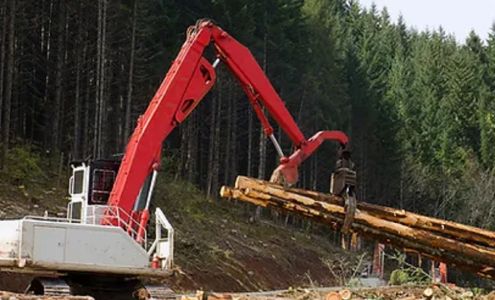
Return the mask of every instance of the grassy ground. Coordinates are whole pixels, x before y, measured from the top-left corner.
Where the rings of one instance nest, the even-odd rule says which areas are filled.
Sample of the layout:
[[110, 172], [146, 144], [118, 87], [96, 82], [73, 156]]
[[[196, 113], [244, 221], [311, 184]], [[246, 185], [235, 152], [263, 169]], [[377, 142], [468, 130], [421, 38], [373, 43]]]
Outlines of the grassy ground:
[[335, 284], [336, 280], [326, 265], [354, 256], [338, 249], [329, 241], [329, 235], [324, 236], [267, 221], [252, 222], [252, 214], [254, 207], [228, 201], [207, 199], [193, 186], [185, 182], [162, 179], [154, 198], [154, 203], [162, 208], [176, 230], [176, 245], [175, 252], [176, 262], [181, 272], [170, 281], [171, 286], [181, 290], [205, 289], [219, 291], [252, 291], [285, 288], [292, 286], [322, 285], [327, 286]]
[[[189, 183], [181, 180], [174, 180], [161, 173], [154, 196], [153, 203], [164, 211], [175, 229], [175, 264], [178, 271], [167, 282], [174, 290], [181, 291], [208, 290], [219, 292], [235, 292], [285, 289], [289, 287], [307, 287], [343, 285], [346, 278], [339, 271], [352, 269], [359, 255], [342, 251], [331, 241], [333, 236], [329, 229], [320, 227], [284, 226], [283, 217], [273, 218], [270, 213], [264, 212], [266, 217], [253, 223], [254, 206], [229, 201], [206, 198], [204, 193]], [[28, 215], [42, 215], [46, 212], [51, 216], [65, 216], [65, 210], [68, 199], [67, 190], [68, 170], [45, 171], [54, 169], [49, 163], [36, 156], [21, 149], [13, 153], [6, 172], [0, 170], [0, 219], [19, 218]], [[0, 274], [0, 289], [7, 289], [5, 285], [23, 281], [11, 274]]]
[[[248, 207], [242, 204], [205, 198], [204, 193], [187, 182], [173, 180], [161, 174], [153, 200], [155, 206], [161, 207], [176, 230], [175, 261], [178, 271], [167, 283], [179, 291], [189, 291], [199, 289], [222, 291], [253, 291], [286, 288], [290, 286], [333, 285], [337, 282], [327, 266], [335, 260], [340, 261], [349, 256], [333, 246], [328, 231], [325, 237], [269, 221], [252, 222], [252, 213], [255, 207]], [[46, 212], [51, 216], [65, 216], [65, 210], [68, 199], [67, 191], [68, 171], [56, 167], [56, 163], [43, 159], [28, 147], [19, 147], [11, 151], [6, 171], [0, 171], [0, 218], [18, 218], [28, 215], [42, 215]], [[2, 282], [12, 282], [12, 276], [0, 276], [0, 289], [4, 288]]]
[[39, 156], [31, 147], [25, 146], [20, 146], [12, 148], [8, 155], [6, 165], [0, 172], [0, 218], [18, 218], [28, 214], [40, 215], [47, 211], [53, 216], [60, 215], [64, 212], [68, 201], [67, 198], [68, 172], [62, 169], [60, 170], [49, 163], [50, 161]]

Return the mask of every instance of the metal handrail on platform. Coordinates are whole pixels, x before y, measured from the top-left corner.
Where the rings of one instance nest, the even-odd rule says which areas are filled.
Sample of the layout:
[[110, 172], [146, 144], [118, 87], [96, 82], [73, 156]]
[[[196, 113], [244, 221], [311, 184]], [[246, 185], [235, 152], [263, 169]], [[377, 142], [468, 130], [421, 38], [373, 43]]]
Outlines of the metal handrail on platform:
[[[32, 215], [24, 216], [22, 220], [32, 220], [52, 222], [63, 223], [76, 223], [90, 225], [106, 225], [104, 226], [112, 225], [116, 227], [120, 227], [130, 235], [134, 240], [137, 236], [140, 228], [142, 228], [142, 232], [144, 232], [143, 240], [139, 244], [146, 250], [148, 244], [147, 241], [147, 231], [144, 227], [121, 208], [116, 206], [98, 205], [88, 205], [85, 218], [72, 218], [68, 216], [64, 218], [62, 217], [36, 216]], [[101, 222], [105, 218], [105, 222]]]
[[69, 216], [65, 217], [34, 216], [30, 215], [24, 217], [23, 220], [31, 220], [62, 223], [66, 223], [97, 226], [110, 226], [119, 227], [123, 230], [134, 240], [144, 248], [151, 259], [159, 258], [161, 269], [171, 269], [173, 264], [174, 240], [174, 229], [160, 208], [156, 208], [155, 213], [155, 238], [149, 246], [147, 239], [147, 233], [146, 228], [143, 228], [144, 236], [141, 242], [136, 240], [141, 224], [134, 219], [126, 212], [120, 208], [115, 206], [99, 205], [88, 205], [83, 219], [70, 218]]
[[[166, 269], [171, 269], [173, 264], [174, 242], [174, 230], [172, 226], [160, 208], [156, 208], [155, 213], [155, 239], [154, 241], [148, 250], [148, 254], [150, 257], [155, 253], [160, 242], [165, 241], [168, 243], [168, 254], [165, 260], [161, 260], [161, 268]], [[167, 232], [167, 238], [162, 237], [162, 231], [164, 228]]]
[[[28, 215], [25, 216], [21, 219], [24, 220], [30, 220], [45, 221], [63, 223], [70, 223], [70, 219], [66, 217], [65, 218], [59, 217], [40, 216]], [[80, 222], [80, 218], [78, 221]]]
[[[94, 219], [99, 223], [103, 225], [111, 225], [116, 226], [121, 228], [125, 231], [138, 243], [144, 248], [146, 249], [147, 243], [147, 231], [145, 227], [144, 227], [129, 214], [121, 208], [116, 206], [95, 206], [95, 209], [102, 208], [103, 212], [99, 214], [96, 214], [96, 209], [94, 213], [95, 214]], [[143, 232], [144, 233], [141, 241], [137, 241], [136, 238], [139, 232]]]

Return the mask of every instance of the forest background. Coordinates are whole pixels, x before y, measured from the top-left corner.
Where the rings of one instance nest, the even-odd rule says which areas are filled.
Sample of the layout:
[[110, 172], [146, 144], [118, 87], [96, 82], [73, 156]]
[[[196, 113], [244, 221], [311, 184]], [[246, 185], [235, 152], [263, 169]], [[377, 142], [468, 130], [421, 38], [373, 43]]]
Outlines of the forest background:
[[[27, 160], [27, 173], [64, 173], [70, 161], [91, 158], [108, 158], [122, 152], [139, 115], [143, 112], [185, 39], [186, 28], [200, 18], [211, 18], [252, 51], [307, 137], [322, 129], [338, 129], [349, 133], [359, 178], [358, 197], [362, 200], [424, 213], [488, 228], [495, 229], [495, 92], [495, 25], [485, 42], [472, 32], [462, 44], [439, 28], [433, 31], [413, 31], [402, 19], [392, 20], [386, 10], [364, 9], [355, 1], [333, 0], [191, 0], [183, 1], [161, 0], [99, 0], [95, 1], [39, 0], [0, 0], [0, 86], [1, 162], [3, 175], [18, 169], [21, 157]], [[164, 170], [171, 178], [183, 178], [193, 183], [214, 198], [221, 183], [232, 183], [238, 173], [267, 179], [277, 163], [276, 151], [266, 140], [242, 90], [224, 66], [219, 66], [217, 85], [187, 120], [164, 143]], [[336, 154], [336, 146], [328, 144], [312, 156], [301, 169], [299, 186], [327, 192]], [[285, 152], [292, 152], [289, 139], [273, 124]]]

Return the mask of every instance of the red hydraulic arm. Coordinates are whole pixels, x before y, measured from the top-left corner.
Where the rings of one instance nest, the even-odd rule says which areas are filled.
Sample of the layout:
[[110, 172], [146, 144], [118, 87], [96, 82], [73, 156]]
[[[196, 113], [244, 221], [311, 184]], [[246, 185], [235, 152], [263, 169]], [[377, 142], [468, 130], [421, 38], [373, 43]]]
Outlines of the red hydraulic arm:
[[[297, 181], [297, 167], [320, 146], [324, 140], [334, 140], [345, 146], [348, 142], [347, 136], [341, 131], [320, 131], [310, 138], [306, 139], [263, 71], [249, 50], [220, 28], [208, 20], [200, 20], [195, 26], [191, 26], [187, 32], [187, 39], [145, 112], [140, 118], [128, 144], [109, 199], [109, 205], [114, 206], [139, 219], [144, 229], [148, 220], [147, 207], [136, 213], [135, 204], [141, 188], [148, 177], [159, 168], [162, 143], [176, 126], [184, 121], [185, 119], [211, 89], [216, 79], [215, 67], [220, 61], [224, 62], [240, 83], [264, 129], [265, 134], [273, 141], [281, 159], [281, 164], [277, 169], [287, 183], [292, 184]], [[296, 150], [291, 156], [285, 157], [273, 134], [273, 129], [263, 111], [263, 106], [292, 141]], [[203, 57], [204, 49], [211, 44], [216, 48], [217, 60], [212, 64]]]

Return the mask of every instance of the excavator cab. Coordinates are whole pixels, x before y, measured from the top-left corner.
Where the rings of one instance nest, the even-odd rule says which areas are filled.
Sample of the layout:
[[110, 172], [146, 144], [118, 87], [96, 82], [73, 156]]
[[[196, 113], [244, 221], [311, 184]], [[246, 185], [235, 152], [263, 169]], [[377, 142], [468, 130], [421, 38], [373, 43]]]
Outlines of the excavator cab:
[[71, 164], [73, 173], [69, 181], [69, 194], [71, 198], [68, 207], [68, 216], [73, 222], [88, 223], [86, 222], [97, 223], [101, 214], [97, 211], [102, 211], [106, 206], [120, 165], [120, 161], [108, 160], [97, 160], [86, 162], [75, 162]]
[[[139, 220], [134, 214], [144, 207], [148, 208], [157, 174], [156, 171], [150, 174], [143, 185], [137, 198], [133, 213], [128, 214], [118, 207], [110, 206], [108, 202], [120, 165], [120, 161], [114, 160], [93, 160], [95, 161], [71, 162], [72, 172], [69, 182], [69, 189], [70, 201], [68, 205], [67, 222], [81, 225], [104, 225], [104, 227], [119, 227], [124, 229], [123, 233], [129, 235], [136, 244], [144, 248], [151, 260], [158, 262], [150, 267], [165, 270], [172, 268], [173, 254], [173, 228], [161, 210], [156, 207], [154, 227], [155, 238], [151, 244], [147, 241], [146, 229], [137, 221]], [[143, 231], [142, 238], [137, 240], [140, 230]]]

